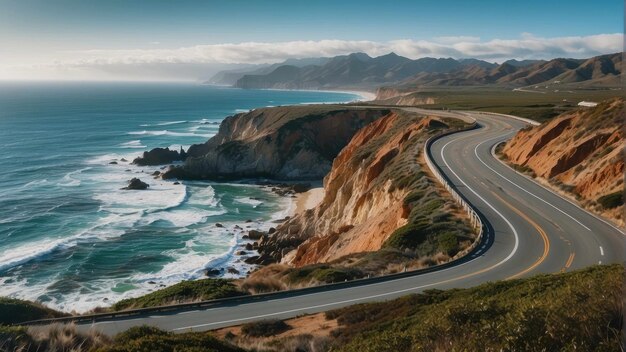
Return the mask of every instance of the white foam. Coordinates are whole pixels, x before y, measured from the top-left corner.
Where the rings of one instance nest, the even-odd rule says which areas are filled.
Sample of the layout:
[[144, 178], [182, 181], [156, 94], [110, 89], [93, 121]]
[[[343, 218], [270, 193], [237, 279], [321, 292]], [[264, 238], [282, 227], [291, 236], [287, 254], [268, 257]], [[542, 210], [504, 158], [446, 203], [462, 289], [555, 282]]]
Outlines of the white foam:
[[165, 135], [169, 136], [186, 137], [199, 137], [210, 138], [215, 134], [199, 134], [188, 132], [177, 132], [166, 130], [150, 131], [144, 130], [142, 131], [138, 131], [128, 132], [129, 135], [136, 135], [157, 136], [161, 136]]
[[124, 143], [122, 143], [118, 146], [121, 148], [133, 148], [142, 149], [146, 148], [146, 146], [141, 144], [141, 140], [134, 140]]
[[185, 210], [180, 209], [165, 211], [161, 211], [148, 214], [142, 219], [140, 223], [145, 224], [150, 224], [160, 220], [166, 221], [170, 223], [175, 227], [185, 227], [206, 222], [209, 217], [226, 214], [228, 212], [224, 209], [211, 211], [195, 208], [183, 209]]
[[175, 121], [165, 122], [153, 124], [142, 124], [139, 126], [143, 127], [160, 126], [166, 126], [180, 124], [186, 123], [189, 121], [183, 120], [179, 121]]
[[37, 180], [29, 182], [21, 187], [22, 188], [26, 188], [30, 187], [43, 185], [47, 183], [49, 181], [46, 179], [40, 179], [42, 180]]
[[84, 168], [67, 173], [61, 180], [63, 182], [57, 183], [58, 186], [65, 187], [75, 187], [80, 185], [81, 184], [81, 180], [76, 178], [75, 176], [79, 175], [85, 171], [92, 169], [92, 167], [88, 167]]
[[188, 204], [201, 205], [207, 205], [211, 207], [219, 207], [220, 199], [216, 197], [214, 188], [209, 185], [209, 186], [203, 188], [199, 187], [193, 187], [194, 192], [190, 196], [188, 200]]
[[250, 205], [254, 208], [264, 203], [262, 201], [254, 199], [247, 197], [237, 197], [233, 199], [234, 202], [238, 202], [238, 203]]
[[132, 227], [140, 217], [139, 214], [132, 216], [122, 216], [114, 214], [101, 219], [93, 226], [68, 237], [52, 239], [46, 239], [15, 246], [10, 249], [0, 253], [0, 270], [4, 270], [22, 264], [49, 254], [57, 250], [70, 248], [74, 246], [81, 240], [90, 240], [99, 239], [104, 240], [122, 235], [124, 231], [105, 228], [112, 224], [123, 224], [127, 227]]

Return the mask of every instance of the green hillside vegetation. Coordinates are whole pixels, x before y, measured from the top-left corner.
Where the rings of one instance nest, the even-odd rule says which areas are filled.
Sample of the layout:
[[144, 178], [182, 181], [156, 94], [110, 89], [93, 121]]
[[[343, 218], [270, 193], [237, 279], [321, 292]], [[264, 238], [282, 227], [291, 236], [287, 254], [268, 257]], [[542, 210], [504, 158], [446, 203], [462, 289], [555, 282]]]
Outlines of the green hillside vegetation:
[[442, 291], [433, 290], [383, 303], [363, 304], [332, 311], [326, 313], [327, 319], [338, 319], [339, 327], [334, 333], [334, 351], [579, 351], [619, 351], [622, 325], [622, 287], [625, 269], [619, 265], [597, 266], [574, 272], [548, 275], [540, 275], [531, 278], [487, 283], [474, 288]]
[[13, 324], [27, 321], [59, 317], [68, 315], [46, 307], [38, 303], [22, 300], [3, 297], [0, 297], [0, 324]]
[[[337, 319], [338, 328], [332, 331], [330, 336], [321, 339], [310, 335], [301, 335], [265, 340], [263, 351], [283, 351], [297, 339], [300, 352], [320, 350], [310, 346], [324, 346], [323, 351], [394, 351], [620, 351], [620, 334], [623, 328], [622, 291], [624, 268], [620, 265], [596, 266], [573, 272], [535, 276], [530, 278], [493, 282], [467, 289], [432, 290], [381, 303], [361, 304], [327, 312], [326, 319]], [[33, 352], [53, 349], [58, 350], [115, 352], [130, 351], [245, 351], [231, 344], [255, 345], [254, 336], [266, 336], [283, 332], [290, 327], [284, 322], [273, 320], [248, 324], [242, 336], [230, 335], [227, 342], [215, 338], [211, 332], [174, 334], [151, 327], [135, 327], [110, 339], [95, 332], [80, 333], [72, 326], [54, 326], [45, 334], [41, 332], [35, 334], [23, 327], [0, 326], [0, 350]]]
[[144, 326], [132, 328], [123, 333], [117, 335], [114, 339], [111, 345], [94, 350], [98, 352], [145, 352], [169, 351], [184, 352], [243, 352], [243, 350], [228, 343], [217, 339], [211, 335], [206, 333], [189, 333], [177, 334], [164, 331], [151, 327]]
[[113, 310], [124, 310], [128, 309], [160, 306], [169, 304], [191, 302], [215, 299], [240, 296], [247, 294], [242, 292], [233, 284], [231, 280], [221, 279], [201, 279], [203, 280], [185, 281], [157, 291], [139, 297], [122, 300], [114, 304], [111, 308]]

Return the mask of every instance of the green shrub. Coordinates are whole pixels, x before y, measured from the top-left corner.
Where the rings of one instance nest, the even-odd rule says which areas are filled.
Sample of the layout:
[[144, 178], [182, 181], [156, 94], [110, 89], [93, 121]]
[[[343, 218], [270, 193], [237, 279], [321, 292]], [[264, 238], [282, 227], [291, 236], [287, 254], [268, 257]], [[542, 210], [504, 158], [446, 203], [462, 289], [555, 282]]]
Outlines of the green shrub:
[[26, 327], [10, 326], [6, 326], [0, 325], [0, 351], [18, 351], [27, 350], [28, 347], [34, 344], [33, 339], [28, 335]]
[[624, 268], [620, 265], [596, 266], [573, 272], [537, 276], [529, 278], [488, 283], [473, 288], [441, 291], [429, 291], [396, 299], [389, 302], [361, 304], [327, 312], [326, 319], [337, 319], [339, 326], [334, 332], [331, 350], [357, 352], [382, 351], [449, 351], [619, 351], [622, 325], [622, 287]]
[[0, 297], [0, 324], [13, 324], [28, 321], [65, 316], [67, 314], [53, 310], [37, 303], [22, 300], [3, 297]]
[[442, 252], [447, 254], [450, 256], [454, 256], [458, 251], [458, 240], [456, 234], [449, 232], [445, 232], [437, 237], [439, 248]]
[[598, 198], [597, 202], [605, 209], [610, 209], [618, 207], [623, 205], [624, 203], [623, 191], [618, 191]]
[[119, 334], [114, 338], [114, 342], [109, 346], [95, 350], [101, 352], [193, 352], [197, 351], [218, 352], [243, 352], [245, 351], [228, 343], [218, 340], [209, 333], [188, 333], [176, 334], [160, 330], [156, 328], [143, 326], [144, 327], [134, 327], [125, 332]]
[[319, 269], [313, 272], [313, 277], [317, 280], [321, 282], [328, 283], [332, 283], [352, 280], [363, 275], [357, 270], [352, 269], [336, 268], [327, 268], [325, 269]]
[[262, 321], [255, 322], [244, 324], [241, 328], [241, 332], [245, 335], [252, 337], [267, 337], [276, 335], [286, 331], [292, 328], [282, 320], [264, 320]]
[[240, 291], [230, 280], [222, 279], [203, 279], [194, 281], [185, 281], [140, 297], [126, 299], [118, 302], [112, 306], [111, 310], [121, 310], [135, 308], [151, 307], [175, 303], [190, 302], [240, 296], [247, 294]]

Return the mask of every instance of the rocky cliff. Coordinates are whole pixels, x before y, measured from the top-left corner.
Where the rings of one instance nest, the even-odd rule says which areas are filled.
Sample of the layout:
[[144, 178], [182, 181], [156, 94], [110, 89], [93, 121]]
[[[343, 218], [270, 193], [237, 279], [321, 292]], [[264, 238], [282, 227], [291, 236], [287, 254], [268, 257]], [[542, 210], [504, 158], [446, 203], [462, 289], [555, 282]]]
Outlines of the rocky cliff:
[[[418, 256], [431, 255], [440, 251], [453, 255], [458, 248], [459, 241], [466, 240], [470, 232], [463, 222], [449, 215], [455, 207], [453, 201], [442, 198], [434, 183], [423, 171], [421, 150], [427, 137], [436, 131], [448, 127], [445, 123], [435, 118], [411, 115], [397, 110], [368, 125], [357, 133], [334, 161], [330, 172], [324, 179], [325, 197], [317, 207], [296, 216], [279, 226], [274, 234], [262, 241], [260, 251], [276, 260], [297, 266], [330, 261], [350, 254], [373, 251], [386, 247], [410, 251]], [[441, 244], [444, 236], [451, 242], [450, 248]]]
[[[624, 190], [623, 126], [625, 113], [623, 99], [617, 98], [603, 102], [594, 108], [584, 108], [566, 113], [542, 125], [520, 131], [514, 138], [505, 145], [503, 152], [506, 158], [513, 164], [533, 172], [537, 177], [547, 180], [562, 191], [567, 192], [574, 196], [585, 206], [610, 217], [622, 224], [624, 219], [621, 208], [620, 196]], [[614, 200], [606, 203], [607, 197]]]
[[164, 178], [195, 179], [210, 179], [219, 180], [264, 177], [283, 180], [321, 179], [330, 171], [333, 160], [359, 129], [382, 116], [389, 114], [389, 109], [360, 109], [334, 105], [309, 105], [258, 109], [228, 117], [221, 123], [219, 133], [203, 144], [191, 146], [187, 152], [187, 157], [183, 166], [172, 168], [163, 175]]
[[425, 105], [436, 104], [436, 100], [434, 97], [420, 93], [421, 92], [404, 91], [391, 87], [382, 87], [377, 90], [375, 101], [380, 104], [388, 105], [405, 106]]

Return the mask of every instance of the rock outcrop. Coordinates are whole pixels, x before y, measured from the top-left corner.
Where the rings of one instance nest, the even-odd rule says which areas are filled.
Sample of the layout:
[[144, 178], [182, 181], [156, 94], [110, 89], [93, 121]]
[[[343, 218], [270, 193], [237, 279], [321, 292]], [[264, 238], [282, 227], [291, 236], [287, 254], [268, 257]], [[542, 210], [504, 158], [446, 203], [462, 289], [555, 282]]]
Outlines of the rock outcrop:
[[393, 112], [373, 122], [359, 131], [335, 159], [331, 170], [324, 180], [325, 197], [317, 207], [295, 216], [279, 226], [274, 234], [264, 238], [260, 243], [260, 252], [282, 262], [297, 266], [330, 261], [349, 254], [379, 250], [383, 245], [431, 254], [438, 250], [436, 243], [438, 235], [450, 229], [455, 236], [469, 233], [463, 224], [455, 223], [447, 229], [444, 214], [435, 227], [434, 214], [444, 208], [450, 209], [454, 207], [453, 202], [442, 199], [438, 194], [433, 183], [421, 169], [421, 149], [426, 138], [435, 130], [448, 127], [442, 121], [428, 117], [419, 117], [401, 112]]
[[149, 151], [143, 153], [142, 157], [138, 157], [133, 160], [133, 164], [141, 166], [159, 165], [168, 164], [177, 161], [183, 161], [187, 158], [187, 154], [181, 146], [180, 151], [171, 150], [167, 147], [165, 148], [155, 148]]
[[584, 205], [611, 217], [619, 222], [624, 222], [620, 210], [600, 209], [596, 203], [600, 197], [615, 193], [623, 192], [624, 188], [623, 128], [625, 112], [623, 99], [617, 98], [603, 102], [594, 108], [584, 108], [563, 114], [540, 126], [522, 130], [504, 146], [503, 153], [511, 163], [531, 170], [538, 177], [548, 180], [554, 185], [578, 198]]
[[132, 178], [132, 179], [128, 181], [128, 186], [127, 186], [122, 189], [127, 190], [144, 190], [148, 188], [149, 186], [148, 184], [144, 182], [137, 178]]
[[358, 130], [373, 121], [391, 112], [387, 109], [362, 109], [329, 105], [308, 105], [259, 109], [228, 117], [223, 121], [217, 134], [204, 144], [194, 145], [188, 149], [187, 158], [183, 166], [172, 168], [163, 174], [163, 178], [227, 180], [263, 177], [280, 180], [297, 180], [322, 179], [331, 169], [332, 161]]

